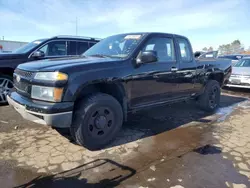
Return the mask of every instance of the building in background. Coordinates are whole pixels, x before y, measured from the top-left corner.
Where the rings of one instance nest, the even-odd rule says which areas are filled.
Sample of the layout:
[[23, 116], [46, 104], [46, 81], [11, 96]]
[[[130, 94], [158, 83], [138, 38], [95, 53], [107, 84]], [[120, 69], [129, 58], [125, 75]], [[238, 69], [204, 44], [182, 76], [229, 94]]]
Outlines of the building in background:
[[11, 52], [16, 49], [28, 43], [26, 42], [12, 41], [4, 40], [0, 40], [0, 53], [6, 53]]

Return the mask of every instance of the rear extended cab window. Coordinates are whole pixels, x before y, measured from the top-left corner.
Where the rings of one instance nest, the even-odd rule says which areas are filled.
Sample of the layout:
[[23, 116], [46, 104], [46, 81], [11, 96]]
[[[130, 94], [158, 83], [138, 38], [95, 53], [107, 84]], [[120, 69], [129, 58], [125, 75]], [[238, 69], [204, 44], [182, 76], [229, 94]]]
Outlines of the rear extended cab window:
[[184, 38], [177, 38], [177, 41], [180, 53], [181, 58], [181, 62], [185, 63], [192, 62], [192, 52], [190, 44], [188, 40]]
[[97, 43], [92, 42], [82, 41], [68, 41], [67, 50], [68, 48], [68, 55], [80, 55], [82, 54], [91, 47]]

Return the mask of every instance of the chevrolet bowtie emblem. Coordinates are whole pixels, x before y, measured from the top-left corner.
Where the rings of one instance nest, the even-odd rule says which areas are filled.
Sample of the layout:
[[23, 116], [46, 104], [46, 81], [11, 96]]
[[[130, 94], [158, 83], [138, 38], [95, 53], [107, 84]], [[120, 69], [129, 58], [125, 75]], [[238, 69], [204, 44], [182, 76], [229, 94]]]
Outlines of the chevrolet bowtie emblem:
[[16, 78], [17, 82], [20, 82], [21, 78], [22, 77], [18, 76]]

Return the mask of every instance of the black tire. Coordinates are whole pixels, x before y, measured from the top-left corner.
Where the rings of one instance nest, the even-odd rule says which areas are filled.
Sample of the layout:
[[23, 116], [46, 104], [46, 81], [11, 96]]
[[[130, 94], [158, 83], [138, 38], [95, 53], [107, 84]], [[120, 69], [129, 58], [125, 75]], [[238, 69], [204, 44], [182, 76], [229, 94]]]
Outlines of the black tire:
[[[5, 75], [0, 74], [0, 105], [4, 105], [8, 104], [6, 96], [7, 93], [12, 92], [10, 91], [14, 88], [13, 83], [13, 78], [11, 76]], [[3, 87], [2, 85], [3, 81], [5, 81], [6, 79], [9, 83], [6, 85], [5, 83]], [[8, 89], [6, 88], [7, 86], [8, 88]]]
[[73, 138], [78, 144], [83, 146], [90, 150], [95, 150], [100, 149], [111, 142], [115, 137], [119, 131], [122, 126], [123, 122], [123, 113], [122, 108], [118, 101], [113, 97], [107, 94], [101, 93], [96, 93], [89, 96], [79, 102], [74, 113], [72, 126], [71, 127], [71, 134]]
[[210, 80], [206, 85], [203, 94], [199, 96], [198, 101], [199, 107], [203, 110], [209, 112], [214, 112], [219, 106], [220, 101], [221, 91], [219, 83], [215, 80]]

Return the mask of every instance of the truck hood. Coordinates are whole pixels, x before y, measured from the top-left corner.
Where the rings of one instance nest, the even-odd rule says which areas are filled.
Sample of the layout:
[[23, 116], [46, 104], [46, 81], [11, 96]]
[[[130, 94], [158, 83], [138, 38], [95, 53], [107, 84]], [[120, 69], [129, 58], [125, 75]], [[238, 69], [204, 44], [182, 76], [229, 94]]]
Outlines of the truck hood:
[[18, 66], [18, 69], [30, 71], [35, 71], [33, 72], [40, 71], [57, 71], [69, 68], [75, 67], [75, 68], [84, 66], [88, 65], [92, 65], [102, 63], [114, 62], [121, 61], [120, 59], [114, 58], [107, 58], [89, 57], [71, 57], [67, 58], [61, 58], [51, 59], [36, 61], [31, 62], [22, 64]]
[[232, 74], [243, 75], [250, 75], [250, 67], [232, 67]]
[[22, 54], [8, 53], [1, 53], [0, 56], [0, 60], [5, 60], [16, 59], [20, 59], [24, 57], [25, 55], [26, 54]]

